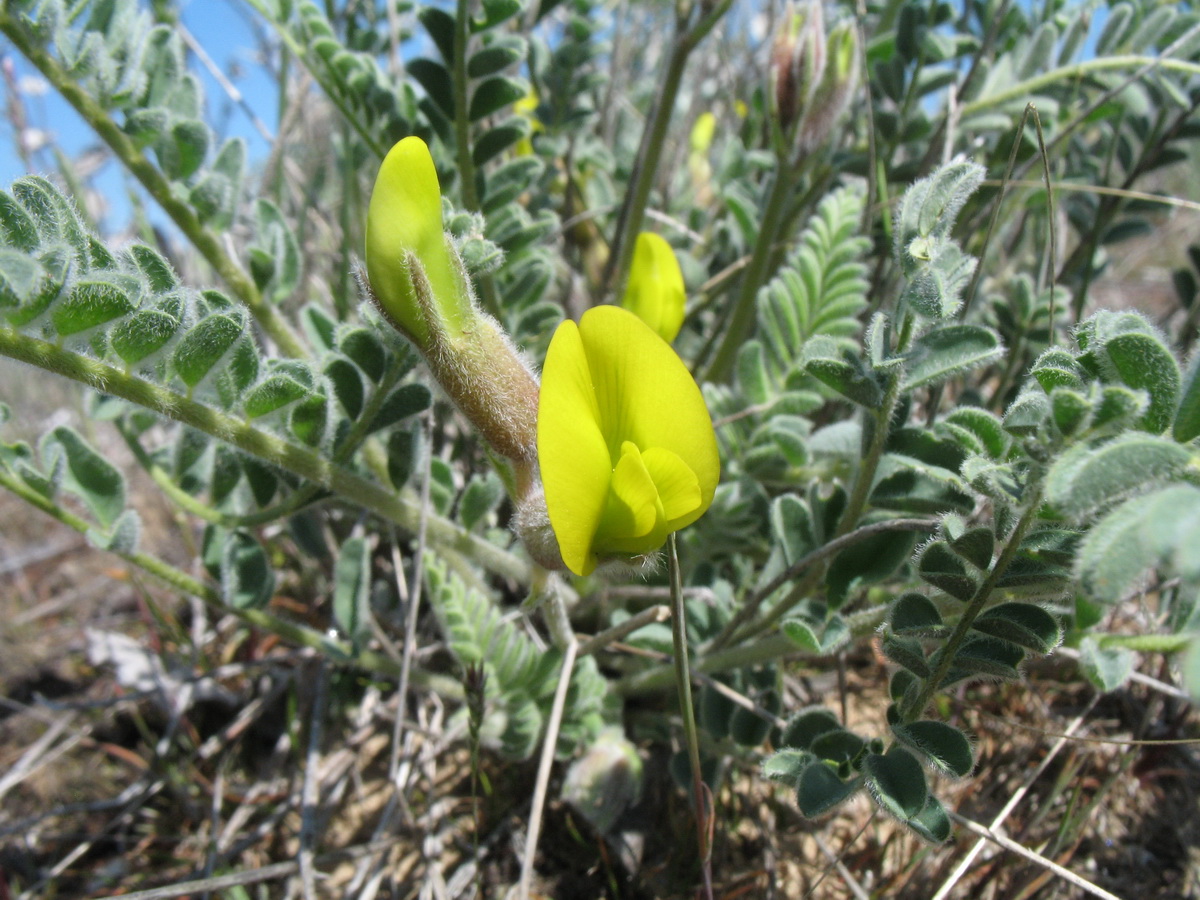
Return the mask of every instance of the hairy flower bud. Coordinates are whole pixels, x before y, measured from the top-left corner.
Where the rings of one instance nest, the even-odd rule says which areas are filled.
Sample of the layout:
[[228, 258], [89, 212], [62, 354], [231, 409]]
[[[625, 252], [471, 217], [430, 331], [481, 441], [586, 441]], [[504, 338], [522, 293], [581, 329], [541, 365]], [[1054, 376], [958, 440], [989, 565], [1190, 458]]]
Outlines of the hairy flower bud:
[[467, 275], [451, 239], [443, 230], [440, 188], [429, 148], [418, 138], [409, 136], [395, 145], [382, 163], [369, 206], [366, 245], [367, 276], [373, 299], [384, 316], [416, 344], [444, 391], [500, 455], [518, 463], [518, 479], [531, 482], [536, 460], [538, 384], [530, 369], [499, 325], [476, 307]]
[[826, 45], [821, 0], [810, 0], [800, 11], [789, 6], [772, 47], [769, 72], [769, 95], [775, 120], [782, 134], [787, 138], [806, 112], [810, 98], [824, 67]]
[[859, 52], [857, 30], [851, 22], [843, 22], [832, 30], [828, 38], [825, 64], [821, 79], [815, 87], [797, 137], [797, 148], [800, 153], [808, 153], [826, 142], [838, 120], [845, 111], [858, 85], [859, 67]]
[[457, 255], [444, 232], [440, 186], [429, 149], [420, 138], [408, 137], [397, 143], [386, 156], [379, 171], [369, 205], [366, 238], [366, 258], [369, 283], [376, 302], [387, 317], [423, 350], [431, 338], [431, 327], [443, 331], [460, 331], [471, 313], [469, 291]]

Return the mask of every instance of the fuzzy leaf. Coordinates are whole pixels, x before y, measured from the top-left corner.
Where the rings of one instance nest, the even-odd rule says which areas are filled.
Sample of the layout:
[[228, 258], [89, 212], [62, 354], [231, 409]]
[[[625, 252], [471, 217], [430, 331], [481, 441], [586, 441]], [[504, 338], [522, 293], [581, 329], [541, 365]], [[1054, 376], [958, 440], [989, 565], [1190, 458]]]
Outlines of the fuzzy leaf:
[[1080, 665], [1086, 677], [1102, 692], [1112, 692], [1124, 685], [1133, 671], [1136, 658], [1134, 651], [1120, 647], [1102, 647], [1093, 636], [1087, 636], [1080, 642]]
[[369, 428], [369, 433], [389, 427], [402, 420], [425, 410], [433, 400], [429, 388], [422, 384], [413, 383], [398, 387], [385, 399]]
[[128, 252], [139, 270], [146, 279], [152, 291], [156, 293], [165, 293], [179, 287], [178, 279], [169, 262], [155, 250], [143, 244], [135, 244], [129, 247]]
[[1003, 423], [993, 414], [980, 408], [963, 406], [949, 413], [943, 421], [969, 430], [982, 442], [988, 455], [995, 459], [1002, 458], [1007, 452], [1009, 439], [1005, 433]]
[[492, 75], [521, 61], [526, 54], [526, 41], [518, 35], [506, 35], [471, 55], [468, 61], [468, 77], [477, 78]]
[[924, 595], [916, 592], [906, 592], [894, 601], [889, 612], [888, 620], [892, 631], [898, 634], [926, 634], [942, 626], [943, 622], [940, 612], [930, 599]]
[[880, 649], [886, 658], [921, 678], [927, 678], [932, 672], [920, 641], [914, 638], [889, 633], [885, 633], [880, 643]]
[[181, 324], [178, 318], [160, 309], [143, 309], [118, 325], [110, 335], [110, 345], [114, 352], [128, 365], [135, 365], [165, 347], [178, 332]]
[[485, 521], [485, 517], [498, 506], [505, 495], [503, 483], [493, 472], [483, 477], [473, 477], [464, 490], [459, 502], [459, 519], [468, 530]]
[[343, 334], [338, 343], [338, 349], [360, 368], [372, 381], [377, 382], [382, 378], [387, 362], [387, 352], [377, 336], [366, 328], [355, 328]]
[[1045, 654], [1057, 647], [1062, 638], [1062, 630], [1057, 620], [1044, 609], [1029, 603], [1012, 602], [998, 605], [987, 610], [976, 620], [973, 626], [978, 631], [1010, 642], [1040, 654]]
[[1195, 581], [1200, 581], [1200, 563], [1196, 562], [1195, 548], [1200, 540], [1200, 489], [1192, 485], [1176, 485], [1127, 501], [1114, 509], [1089, 532], [1080, 545], [1076, 566], [1081, 585], [1091, 598], [1108, 603], [1118, 602], [1132, 588], [1140, 575], [1153, 565], [1164, 565]]
[[905, 824], [925, 840], [934, 843], [943, 843], [950, 837], [951, 829], [951, 822], [945, 808], [937, 798], [931, 794], [921, 812], [915, 816], [905, 820]]
[[907, 391], [919, 387], [937, 384], [995, 361], [1004, 350], [997, 334], [990, 329], [966, 324], [956, 324], [933, 330], [921, 336], [916, 342], [906, 366], [903, 390]]
[[906, 724], [896, 723], [890, 727], [898, 740], [921, 753], [938, 769], [946, 774], [961, 778], [970, 774], [974, 766], [974, 758], [969, 739], [962, 731], [940, 721], [922, 720]]
[[274, 591], [275, 577], [264, 549], [252, 535], [242, 531], [227, 532], [221, 545], [220, 566], [220, 577], [223, 598], [226, 604], [236, 609], [258, 609], [267, 605]]
[[472, 150], [473, 161], [478, 166], [483, 166], [529, 135], [530, 127], [527, 121], [521, 118], [513, 117], [483, 133], [476, 141]]
[[244, 333], [244, 318], [235, 314], [215, 314], [202, 319], [181, 338], [173, 354], [173, 363], [177, 374], [190, 389], [198, 385], [231, 350]]
[[357, 419], [362, 410], [365, 398], [364, 385], [357, 369], [349, 360], [334, 355], [325, 365], [324, 373], [328, 377], [334, 393], [350, 420]]
[[1108, 339], [1102, 347], [1108, 364], [1124, 384], [1133, 390], [1144, 390], [1149, 394], [1150, 403], [1140, 422], [1140, 428], [1158, 435], [1170, 427], [1180, 395], [1180, 371], [1177, 361], [1158, 335], [1139, 332], [1128, 332]]
[[977, 577], [968, 572], [961, 559], [945, 541], [935, 541], [926, 545], [920, 555], [918, 563], [918, 574], [923, 580], [953, 597], [964, 602], [969, 601], [974, 596], [979, 584]]
[[836, 728], [825, 732], [815, 738], [809, 746], [809, 751], [820, 760], [824, 760], [839, 764], [844, 763], [851, 763], [867, 745], [863, 738], [843, 728]]
[[1200, 435], [1200, 352], [1193, 360], [1184, 379], [1179, 406], [1175, 416], [1172, 434], [1178, 442], [1190, 442]]
[[476, 121], [491, 115], [525, 97], [528, 92], [528, 85], [523, 80], [501, 76], [496, 76], [484, 80], [476, 86], [470, 101], [469, 115], [470, 121]]
[[910, 751], [900, 747], [894, 747], [885, 754], [869, 754], [864, 763], [866, 786], [879, 806], [898, 819], [906, 820], [917, 816], [926, 804], [928, 793], [924, 772], [916, 758]]
[[801, 813], [808, 818], [815, 818], [829, 811], [851, 797], [860, 787], [858, 779], [844, 783], [829, 766], [822, 763], [815, 763], [804, 768], [797, 784], [797, 803]]
[[914, 531], [885, 531], [871, 536], [840, 552], [833, 558], [826, 575], [827, 601], [831, 609], [838, 610], [855, 590], [881, 582], [893, 575], [911, 556], [917, 537]]
[[47, 435], [42, 444], [42, 456], [48, 470], [55, 470], [60, 455], [65, 459], [62, 486], [80, 498], [103, 527], [111, 527], [124, 510], [126, 498], [125, 478], [120, 471], [70, 427], [60, 426]]
[[243, 406], [246, 416], [251, 419], [257, 418], [276, 411], [300, 399], [310, 392], [307, 388], [286, 374], [273, 374], [249, 390], [243, 400]]
[[[1021, 648], [1012, 643], [989, 636], [979, 635], [969, 635], [955, 654], [952, 671], [962, 676], [980, 675], [1012, 681], [1018, 680], [1020, 676], [1017, 666], [1024, 660], [1025, 654]], [[942, 650], [935, 652], [931, 665], [940, 660]], [[955, 679], [953, 674], [948, 681]]]
[[1153, 484], [1174, 479], [1185, 472], [1192, 458], [1186, 448], [1170, 440], [1143, 434], [1129, 433], [1095, 448], [1082, 444], [1069, 448], [1051, 467], [1046, 480], [1046, 496], [1048, 501], [1065, 516], [1076, 521], [1083, 521], [1103, 509]]
[[805, 768], [816, 761], [814, 756], [806, 751], [786, 748], [774, 753], [764, 759], [761, 768], [761, 773], [764, 777], [793, 786], [797, 786], [799, 778]]
[[334, 621], [341, 632], [357, 647], [370, 633], [370, 608], [369, 604], [371, 565], [370, 547], [363, 538], [351, 537], [342, 546], [334, 567], [332, 608]]
[[808, 750], [816, 738], [825, 733], [841, 727], [840, 722], [832, 711], [822, 707], [816, 707], [799, 711], [789, 720], [782, 733], [781, 746], [794, 748], [798, 750]]
[[95, 328], [127, 315], [136, 309], [136, 302], [119, 286], [107, 281], [90, 280], [77, 282], [65, 299], [54, 308], [51, 318], [55, 328], [60, 335], [69, 336]]
[[0, 235], [6, 244], [14, 248], [28, 253], [35, 251], [41, 241], [41, 237], [33, 219], [20, 203], [7, 193], [0, 192]]
[[990, 567], [995, 545], [995, 536], [990, 527], [980, 527], [969, 530], [957, 538], [950, 542], [950, 546], [957, 554], [980, 570], [986, 570]]

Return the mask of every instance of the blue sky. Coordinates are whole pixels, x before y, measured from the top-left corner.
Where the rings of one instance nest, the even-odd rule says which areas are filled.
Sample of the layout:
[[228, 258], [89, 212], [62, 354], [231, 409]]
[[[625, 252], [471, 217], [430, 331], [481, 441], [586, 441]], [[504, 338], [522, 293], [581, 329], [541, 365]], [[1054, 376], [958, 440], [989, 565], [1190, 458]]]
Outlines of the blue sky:
[[[256, 57], [256, 44], [268, 26], [254, 19], [254, 13], [237, 0], [183, 0], [178, 5], [183, 24], [241, 92], [247, 104], [270, 129], [274, 128], [276, 85]], [[50, 89], [43, 92], [24, 93], [27, 126], [49, 133], [54, 142], [73, 159], [102, 143], [66, 102]], [[244, 111], [233, 102], [197, 58], [191, 58], [189, 68], [203, 80], [209, 125], [217, 131], [219, 139], [238, 134], [247, 140], [251, 160], [265, 156], [268, 147]], [[130, 179], [111, 159], [96, 176], [95, 185], [104, 195], [110, 208], [103, 224], [108, 228], [120, 228], [127, 220], [130, 206], [127, 197]], [[12, 122], [7, 114], [0, 123], [0, 186], [6, 186], [27, 171], [17, 152]], [[6, 64], [11, 61], [16, 79], [24, 86], [37, 85], [38, 71], [0, 36], [0, 51]], [[55, 174], [57, 169], [53, 155], [48, 149], [35, 155], [36, 170]], [[165, 219], [155, 206], [148, 209], [156, 222]]]

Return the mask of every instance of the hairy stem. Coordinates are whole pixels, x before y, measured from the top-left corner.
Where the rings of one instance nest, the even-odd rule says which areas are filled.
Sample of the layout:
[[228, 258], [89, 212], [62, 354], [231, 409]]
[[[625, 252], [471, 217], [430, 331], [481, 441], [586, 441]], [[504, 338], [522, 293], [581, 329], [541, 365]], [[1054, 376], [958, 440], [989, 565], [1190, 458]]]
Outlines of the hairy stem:
[[698, 734], [695, 721], [689, 666], [684, 602], [675, 534], [669, 536], [668, 550], [673, 648], [673, 663], [676, 685], [678, 691], [686, 745], [692, 777], [693, 800], [695, 805], [698, 847], [702, 864], [707, 895], [711, 899], [711, 872], [707, 822], [711, 813], [708, 801], [708, 793], [701, 777]]
[[967, 636], [973, 623], [985, 607], [1000, 579], [1017, 553], [1022, 540], [1031, 525], [1036, 521], [1041, 501], [1040, 486], [1033, 490], [1027, 506], [1003, 550], [978, 588], [959, 620], [952, 634], [942, 648], [942, 658], [937, 668], [924, 683], [921, 690], [911, 703], [905, 705], [901, 712], [902, 721], [910, 722], [919, 717], [941, 685], [952, 667], [958, 650]]
[[[419, 504], [370, 481], [309, 449], [258, 429], [245, 422], [97, 360], [80, 356], [49, 343], [0, 327], [0, 354], [51, 371], [131, 402], [228, 443], [268, 463], [294, 473], [395, 524], [411, 535], [417, 533], [423, 515]], [[426, 525], [430, 541], [441, 549], [455, 551], [473, 559], [491, 572], [522, 584], [530, 583], [530, 565], [512, 554], [464, 530], [447, 519], [429, 513]]]
[[723, 381], [731, 372], [738, 352], [751, 331], [757, 307], [756, 302], [758, 291], [765, 281], [793, 186], [792, 174], [781, 158], [772, 177], [754, 250], [749, 263], [743, 273], [729, 325], [725, 330], [717, 351], [704, 376], [707, 381]]
[[677, 35], [672, 44], [665, 73], [650, 117], [646, 122], [630, 180], [631, 186], [619, 215], [604, 276], [603, 290], [617, 300], [623, 294], [637, 235], [641, 230], [651, 191], [657, 174], [669, 127], [689, 56], [725, 14], [733, 0], [722, 0], [691, 29], [679, 22]]
[[201, 223], [192, 207], [176, 195], [169, 180], [138, 148], [98, 102], [77, 84], [48, 51], [36, 44], [17, 20], [7, 12], [0, 10], [0, 29], [93, 129], [164, 210], [254, 317], [263, 330], [286, 356], [299, 357], [306, 355], [302, 342], [288, 324], [266, 300], [240, 264], [225, 252], [217, 235]]

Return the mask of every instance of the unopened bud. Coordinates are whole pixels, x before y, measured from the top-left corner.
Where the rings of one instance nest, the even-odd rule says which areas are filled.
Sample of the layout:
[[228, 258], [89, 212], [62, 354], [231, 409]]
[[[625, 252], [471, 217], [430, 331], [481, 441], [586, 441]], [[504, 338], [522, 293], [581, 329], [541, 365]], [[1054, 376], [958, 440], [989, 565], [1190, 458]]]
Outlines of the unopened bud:
[[772, 111], [782, 134], [787, 137], [806, 111], [810, 97], [823, 70], [826, 50], [822, 6], [820, 0], [811, 0], [800, 10], [789, 8], [773, 43], [769, 73]]
[[821, 78], [812, 93], [797, 139], [797, 151], [807, 154], [826, 142], [838, 120], [846, 110], [858, 85], [859, 67], [859, 52], [857, 31], [851, 22], [844, 22], [832, 29], [827, 42], [827, 54]]
[[500, 326], [476, 307], [469, 280], [457, 251], [443, 227], [440, 187], [429, 149], [421, 139], [409, 136], [394, 146], [381, 165], [369, 206], [366, 245], [367, 276], [373, 300], [386, 318], [416, 344], [445, 392], [500, 455], [521, 464], [517, 475], [529, 481], [536, 458], [537, 380]]
[[386, 156], [379, 171], [369, 204], [366, 237], [366, 257], [368, 278], [374, 298], [384, 314], [423, 350], [429, 342], [432, 330], [460, 331], [471, 310], [469, 291], [456, 254], [444, 231], [439, 180], [428, 148], [420, 138], [409, 137], [398, 142]]
[[642, 232], [637, 237], [625, 294], [621, 305], [635, 314], [669, 344], [678, 334], [683, 322], [685, 309], [685, 288], [681, 270], [672, 248], [664, 238], [652, 232]]

